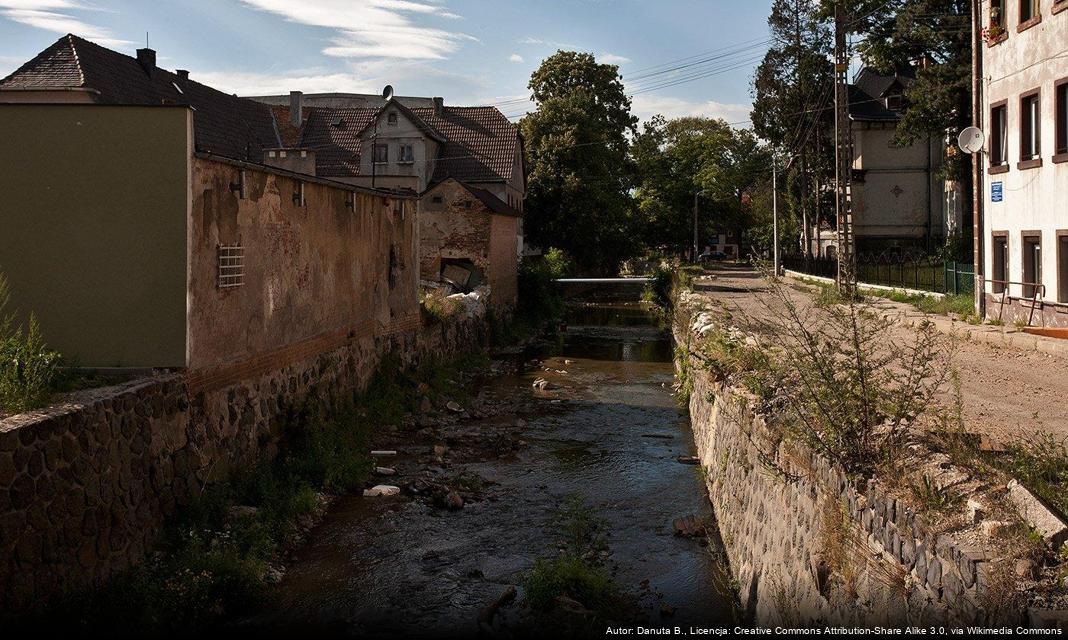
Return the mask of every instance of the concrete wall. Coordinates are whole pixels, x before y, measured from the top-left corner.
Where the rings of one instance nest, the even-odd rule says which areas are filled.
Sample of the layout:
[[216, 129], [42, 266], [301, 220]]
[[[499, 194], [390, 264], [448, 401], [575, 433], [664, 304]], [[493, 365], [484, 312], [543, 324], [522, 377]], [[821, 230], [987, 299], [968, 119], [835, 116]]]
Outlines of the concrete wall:
[[904, 148], [891, 143], [895, 134], [894, 123], [858, 123], [853, 124], [855, 157], [853, 169], [864, 170], [864, 182], [853, 182], [852, 190], [855, 232], [859, 243], [869, 238], [913, 240], [922, 240], [927, 237], [929, 225], [931, 238], [944, 237], [943, 218], [944, 195], [942, 182], [934, 176], [941, 163], [941, 146], [939, 140], [921, 141]]
[[186, 247], [192, 144], [192, 112], [184, 107], [142, 107], [0, 104], [0, 140], [4, 141], [5, 162], [0, 174], [0, 221], [0, 269], [10, 282], [13, 309], [36, 314], [49, 345], [80, 366], [173, 367], [185, 365]]
[[[1007, 36], [1001, 43], [983, 46], [983, 129], [991, 140], [990, 105], [1007, 100], [1008, 118], [1007, 172], [991, 174], [988, 164], [990, 147], [983, 155], [984, 271], [988, 278], [993, 273], [991, 235], [997, 232], [1007, 232], [1009, 253], [1009, 281], [1023, 281], [1023, 232], [1038, 232], [1041, 238], [1042, 278], [1046, 291], [1044, 308], [1040, 314], [1049, 323], [1068, 326], [1068, 307], [1059, 304], [1059, 291], [1062, 278], [1058, 278], [1058, 233], [1068, 229], [1068, 157], [1055, 157], [1054, 84], [1068, 76], [1068, 16], [1067, 5], [1050, 0], [1039, 0], [1041, 22], [1019, 32], [1018, 3], [1014, 0], [1009, 2], [1006, 18]], [[1020, 95], [1036, 88], [1040, 90], [1041, 133], [1041, 166], [1026, 168], [1020, 166]], [[1002, 202], [993, 202], [992, 183], [1000, 183], [1003, 196]], [[1013, 285], [1008, 292], [1015, 297], [1023, 296], [1022, 286]], [[984, 3], [983, 25], [989, 22], [989, 3]], [[988, 304], [988, 316], [999, 314], [998, 305]], [[985, 292], [993, 293], [989, 282]], [[1031, 314], [1027, 308], [1024, 319]]]
[[439, 280], [442, 262], [447, 259], [467, 259], [482, 271], [485, 282], [491, 286], [491, 305], [513, 307], [516, 301], [517, 255], [516, 250], [519, 218], [494, 213], [457, 181], [450, 179], [434, 187], [421, 198], [419, 231], [420, 253], [420, 274], [423, 279], [435, 281]]
[[[345, 335], [359, 327], [370, 327], [380, 336], [396, 320], [418, 318], [414, 201], [348, 190], [287, 175], [255, 170], [197, 157], [193, 164], [193, 211], [190, 233], [188, 300], [188, 367], [197, 370], [264, 357], [312, 341]], [[244, 254], [244, 285], [231, 288], [219, 287], [217, 246], [240, 244]], [[244, 171], [246, 199], [242, 199], [229, 186], [239, 180]], [[293, 201], [303, 181], [304, 204]]]

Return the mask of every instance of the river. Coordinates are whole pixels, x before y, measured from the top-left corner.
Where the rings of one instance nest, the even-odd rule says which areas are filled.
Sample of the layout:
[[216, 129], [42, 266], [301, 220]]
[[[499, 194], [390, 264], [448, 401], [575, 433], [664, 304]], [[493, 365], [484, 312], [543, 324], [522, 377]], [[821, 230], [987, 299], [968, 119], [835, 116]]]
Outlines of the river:
[[[512, 585], [520, 587], [517, 600], [501, 608], [493, 624], [498, 631], [522, 633], [530, 618], [523, 616], [523, 578], [538, 557], [553, 557], [558, 543], [553, 517], [570, 496], [579, 496], [593, 514], [607, 523], [607, 559], [616, 584], [633, 596], [642, 620], [650, 626], [725, 625], [735, 620], [728, 575], [715, 541], [675, 536], [673, 519], [690, 515], [711, 523], [712, 514], [697, 467], [676, 460], [694, 453], [688, 421], [673, 397], [672, 342], [650, 311], [636, 303], [609, 302], [571, 306], [565, 331], [513, 358], [524, 364], [482, 377], [471, 391], [472, 404], [494, 409], [422, 430], [449, 445], [449, 451], [439, 458], [425, 444], [407, 446], [398, 438], [397, 476], [387, 481], [402, 486], [414, 479], [463, 475], [479, 479], [478, 496], [456, 511], [411, 495], [386, 498], [342, 497], [289, 560], [271, 608], [236, 625], [257, 633], [326, 632], [365, 636], [422, 635], [475, 635], [480, 611]], [[555, 389], [542, 391], [531, 388], [537, 378], [547, 379]]]

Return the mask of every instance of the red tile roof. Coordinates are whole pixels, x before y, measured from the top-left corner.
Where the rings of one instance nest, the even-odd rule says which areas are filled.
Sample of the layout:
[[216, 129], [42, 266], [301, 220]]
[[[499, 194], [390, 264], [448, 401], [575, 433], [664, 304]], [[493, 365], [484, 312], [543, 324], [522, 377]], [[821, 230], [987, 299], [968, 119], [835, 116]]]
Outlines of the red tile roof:
[[[442, 115], [438, 115], [433, 108], [415, 108], [410, 111], [445, 140], [431, 181], [440, 181], [449, 177], [468, 182], [498, 182], [511, 180], [519, 147], [519, 129], [494, 107], [444, 107]], [[360, 174], [361, 134], [372, 122], [379, 110], [371, 108], [311, 108], [303, 132], [302, 145], [316, 150], [318, 175], [334, 177], [350, 177]]]
[[193, 108], [196, 150], [236, 159], [262, 163], [262, 149], [281, 146], [269, 106], [225, 93], [157, 67], [148, 72], [137, 59], [106, 48], [68, 33], [0, 82], [0, 90], [38, 90], [80, 88], [93, 91], [96, 102], [108, 104], [133, 105], [186, 104]]

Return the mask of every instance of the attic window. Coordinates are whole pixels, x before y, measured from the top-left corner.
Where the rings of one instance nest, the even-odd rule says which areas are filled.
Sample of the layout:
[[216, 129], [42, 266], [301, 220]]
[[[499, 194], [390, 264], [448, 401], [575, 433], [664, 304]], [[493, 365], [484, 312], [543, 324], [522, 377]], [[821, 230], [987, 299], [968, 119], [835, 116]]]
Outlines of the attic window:
[[900, 94], [895, 94], [887, 96], [886, 100], [887, 108], [894, 111], [900, 111], [903, 107], [903, 96]]
[[398, 116], [396, 112], [390, 112], [387, 117], [388, 125], [392, 126], [396, 126], [398, 123]]
[[443, 203], [443, 197], [441, 196], [434, 196], [431, 201], [435, 204], [439, 204]]
[[244, 257], [242, 244], [238, 243], [231, 245], [217, 245], [218, 281], [218, 288], [232, 288], [242, 286], [244, 282]]

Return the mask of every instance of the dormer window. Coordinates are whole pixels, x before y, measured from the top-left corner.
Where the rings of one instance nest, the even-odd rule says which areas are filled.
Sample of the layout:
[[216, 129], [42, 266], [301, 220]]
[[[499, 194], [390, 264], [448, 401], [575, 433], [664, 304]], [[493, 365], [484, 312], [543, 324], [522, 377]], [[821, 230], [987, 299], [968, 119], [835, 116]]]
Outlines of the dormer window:
[[387, 117], [387, 122], [389, 126], [396, 126], [398, 123], [398, 114], [395, 112], [390, 112]]
[[893, 94], [886, 97], [886, 104], [887, 108], [893, 111], [899, 111], [903, 109], [904, 101], [902, 94]]

